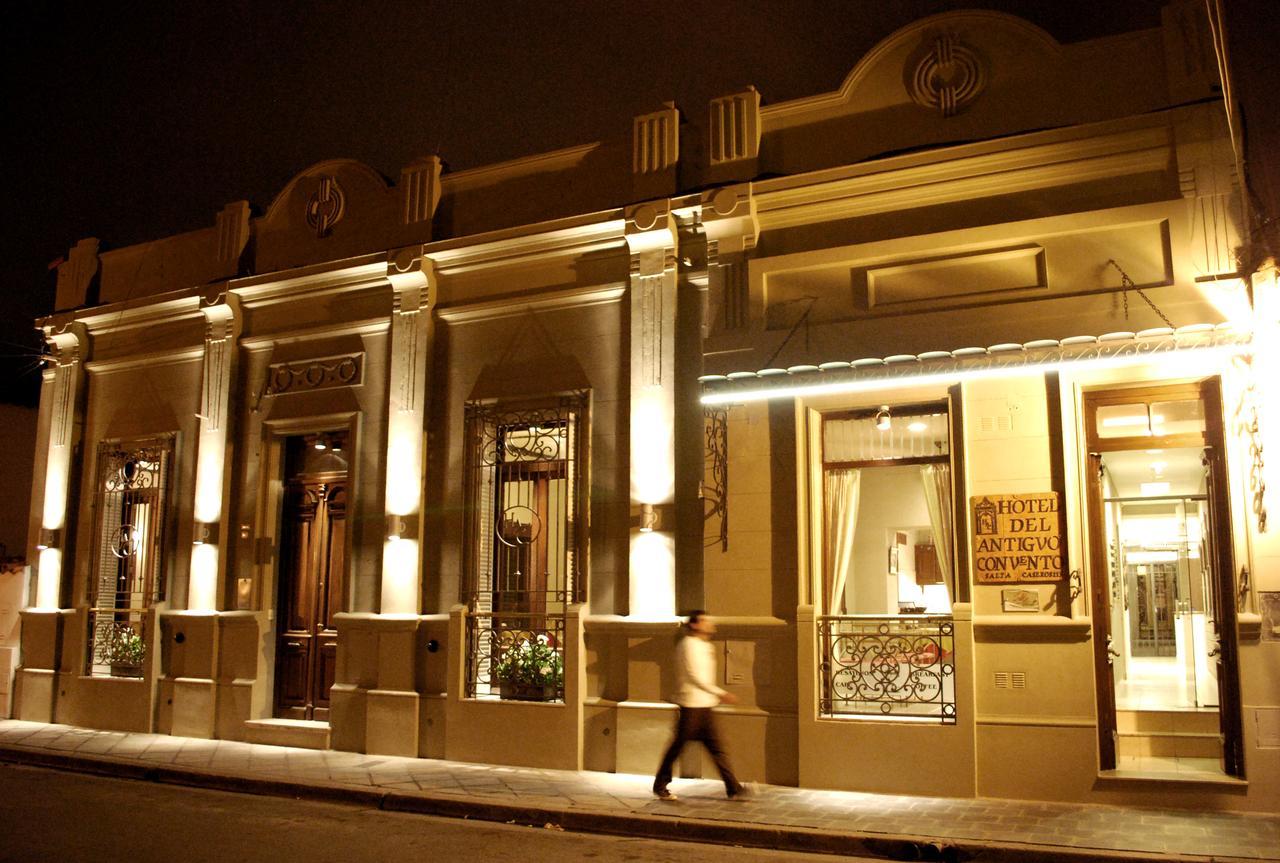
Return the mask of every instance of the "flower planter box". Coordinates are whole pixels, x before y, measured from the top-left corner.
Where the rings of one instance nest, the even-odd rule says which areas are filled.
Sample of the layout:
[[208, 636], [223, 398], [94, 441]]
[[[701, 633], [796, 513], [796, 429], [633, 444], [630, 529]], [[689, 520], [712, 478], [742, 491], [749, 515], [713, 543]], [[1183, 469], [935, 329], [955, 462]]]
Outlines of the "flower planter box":
[[110, 675], [113, 677], [138, 678], [143, 677], [143, 670], [141, 664], [112, 664], [110, 667]]
[[556, 686], [552, 684], [542, 685], [531, 684], [503, 679], [499, 679], [499, 693], [502, 700], [532, 701], [545, 702], [557, 700], [558, 695]]

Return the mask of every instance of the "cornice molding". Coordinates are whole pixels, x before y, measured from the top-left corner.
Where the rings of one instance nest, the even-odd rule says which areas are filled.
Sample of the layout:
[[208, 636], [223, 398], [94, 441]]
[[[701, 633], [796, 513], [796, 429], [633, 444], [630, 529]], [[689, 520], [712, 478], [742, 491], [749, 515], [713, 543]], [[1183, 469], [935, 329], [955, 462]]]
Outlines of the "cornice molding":
[[196, 346], [170, 351], [136, 354], [107, 359], [91, 360], [85, 363], [85, 369], [92, 374], [99, 375], [127, 371], [143, 367], [153, 368], [160, 366], [173, 365], [204, 360], [205, 350], [203, 343]]
[[1006, 140], [1001, 151], [962, 155], [953, 148], [932, 152], [930, 161], [921, 165], [919, 156], [897, 158], [756, 183], [754, 187], [761, 230], [766, 230], [951, 202], [1169, 169], [1173, 145], [1167, 125], [1161, 124], [1074, 139], [1043, 142], [1042, 134]]
[[424, 254], [435, 262], [437, 272], [444, 277], [487, 268], [527, 266], [559, 257], [579, 255], [602, 250], [624, 247], [624, 221], [617, 211], [584, 215], [573, 219], [559, 220], [431, 244], [424, 247]]
[[599, 141], [586, 144], [573, 146], [443, 175], [441, 182], [444, 195], [492, 185], [522, 176], [576, 167], [588, 156], [603, 145]]
[[452, 324], [467, 323], [516, 316], [531, 312], [542, 312], [568, 308], [579, 308], [621, 301], [627, 292], [627, 283], [620, 282], [611, 284], [544, 292], [536, 294], [518, 294], [471, 303], [459, 303], [436, 308], [437, 318]]

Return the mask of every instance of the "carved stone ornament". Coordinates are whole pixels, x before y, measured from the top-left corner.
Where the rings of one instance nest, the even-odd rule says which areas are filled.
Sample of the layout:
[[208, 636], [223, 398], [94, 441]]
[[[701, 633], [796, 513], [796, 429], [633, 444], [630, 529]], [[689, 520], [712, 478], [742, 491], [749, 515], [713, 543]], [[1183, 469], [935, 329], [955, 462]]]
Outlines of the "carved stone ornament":
[[306, 207], [306, 221], [320, 239], [327, 236], [333, 227], [342, 219], [345, 209], [345, 196], [336, 180], [329, 176], [319, 176], [316, 189], [308, 199]]
[[943, 118], [955, 115], [975, 100], [985, 87], [987, 78], [986, 65], [976, 52], [961, 42], [953, 34], [936, 35], [931, 43], [925, 43], [906, 64], [906, 87], [911, 98], [917, 105], [938, 111]]
[[293, 392], [312, 391], [336, 387], [360, 385], [362, 376], [363, 353], [345, 356], [324, 358], [310, 361], [277, 363], [269, 367], [267, 395], [277, 395]]

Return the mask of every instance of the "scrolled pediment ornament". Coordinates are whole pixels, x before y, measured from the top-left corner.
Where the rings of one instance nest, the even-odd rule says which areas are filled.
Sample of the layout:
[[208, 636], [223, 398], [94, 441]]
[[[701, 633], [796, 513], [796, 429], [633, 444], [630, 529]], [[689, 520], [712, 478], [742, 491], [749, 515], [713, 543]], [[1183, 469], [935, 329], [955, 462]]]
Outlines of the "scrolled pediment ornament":
[[305, 215], [307, 223], [315, 232], [318, 238], [325, 238], [334, 226], [340, 221], [345, 213], [345, 195], [335, 178], [327, 175], [318, 177], [317, 186], [307, 201]]
[[986, 86], [988, 75], [986, 63], [975, 50], [964, 44], [953, 34], [941, 33], [926, 41], [909, 59], [904, 70], [906, 88], [913, 102], [922, 107], [938, 111], [943, 118], [953, 116], [963, 110], [977, 98]]

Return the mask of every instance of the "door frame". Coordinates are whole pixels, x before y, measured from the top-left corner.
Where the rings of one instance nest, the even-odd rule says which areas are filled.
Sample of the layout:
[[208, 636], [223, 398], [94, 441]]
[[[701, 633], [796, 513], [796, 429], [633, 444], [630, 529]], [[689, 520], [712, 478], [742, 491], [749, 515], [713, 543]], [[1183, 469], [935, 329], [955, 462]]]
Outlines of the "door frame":
[[[266, 614], [263, 635], [265, 640], [260, 669], [260, 678], [266, 686], [260, 715], [273, 717], [275, 709], [276, 675], [280, 620], [279, 597], [280, 586], [279, 553], [285, 509], [285, 445], [289, 437], [322, 433], [345, 432], [349, 451], [347, 477], [347, 519], [357, 519], [361, 442], [359, 412], [351, 412], [265, 420], [262, 425], [258, 482], [259, 489], [254, 516], [254, 546], [248, 550], [253, 567], [246, 566], [237, 572], [253, 571], [252, 586], [248, 606]], [[350, 611], [355, 584], [352, 576], [354, 531], [349, 526], [345, 533], [342, 609]]]
[[[1110, 659], [1110, 572], [1103, 497], [1102, 458], [1106, 452], [1195, 447], [1208, 454], [1208, 502], [1215, 531], [1213, 580], [1210, 587], [1218, 604], [1219, 717], [1223, 743], [1223, 768], [1226, 775], [1243, 778], [1244, 772], [1235, 595], [1235, 554], [1226, 459], [1226, 437], [1220, 377], [1213, 376], [1190, 383], [1107, 385], [1086, 388], [1080, 398], [1086, 475], [1084, 479], [1087, 523], [1087, 557], [1090, 563], [1090, 612], [1092, 623], [1099, 761], [1100, 770], [1116, 770], [1116, 714], [1114, 676]], [[1099, 438], [1097, 434], [1097, 409], [1101, 406], [1156, 400], [1200, 399], [1204, 405], [1205, 433]]]

